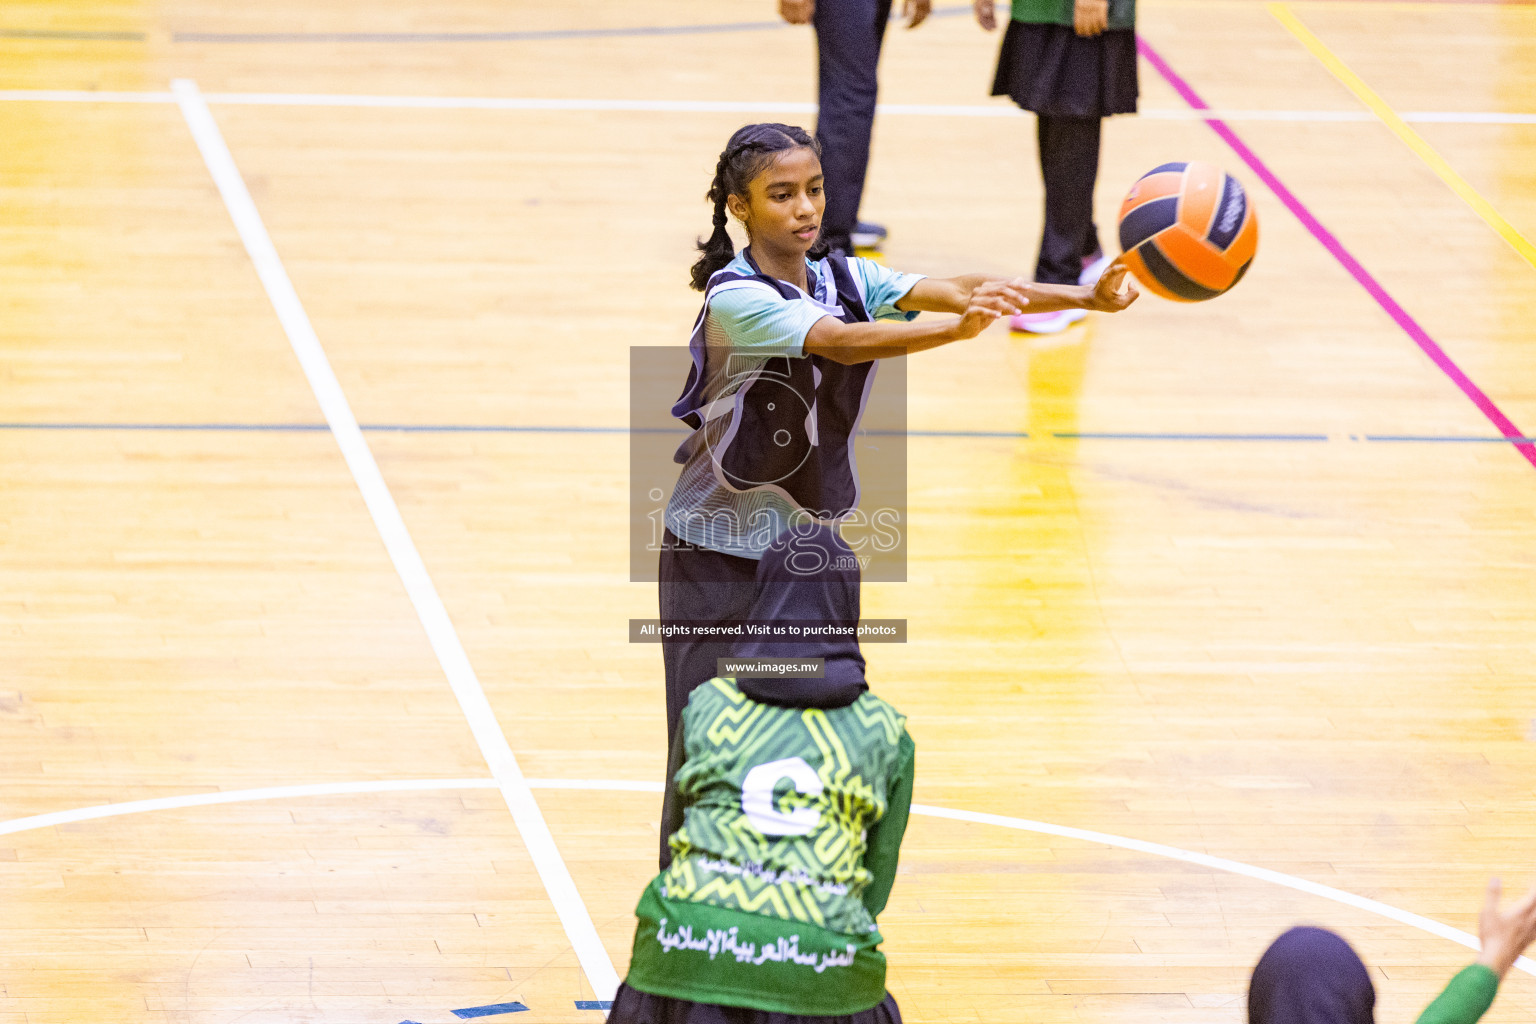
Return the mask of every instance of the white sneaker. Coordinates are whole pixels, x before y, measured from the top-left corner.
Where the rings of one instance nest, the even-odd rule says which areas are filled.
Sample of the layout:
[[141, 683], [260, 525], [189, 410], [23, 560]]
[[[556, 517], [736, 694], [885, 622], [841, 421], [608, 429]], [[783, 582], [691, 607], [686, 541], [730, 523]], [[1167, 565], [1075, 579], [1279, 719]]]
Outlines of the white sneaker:
[[1083, 320], [1087, 314], [1084, 309], [1069, 309], [1054, 312], [1038, 313], [1027, 313], [1011, 316], [1008, 321], [1011, 331], [1039, 334], [1052, 334], [1061, 332], [1073, 324]]
[[1097, 257], [1084, 257], [1083, 266], [1079, 279], [1079, 285], [1092, 285], [1096, 283], [1113, 261], [1107, 253], [1100, 252]]

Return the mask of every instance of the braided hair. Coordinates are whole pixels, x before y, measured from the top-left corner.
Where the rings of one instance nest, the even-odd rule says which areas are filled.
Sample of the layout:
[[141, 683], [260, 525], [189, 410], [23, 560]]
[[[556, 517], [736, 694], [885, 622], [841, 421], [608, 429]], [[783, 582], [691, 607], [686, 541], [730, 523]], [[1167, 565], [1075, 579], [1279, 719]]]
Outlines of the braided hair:
[[[711, 276], [729, 263], [735, 256], [734, 246], [727, 230], [726, 199], [732, 194], [749, 199], [749, 183], [781, 152], [802, 147], [811, 149], [819, 158], [820, 147], [817, 141], [802, 128], [778, 123], [760, 123], [743, 126], [734, 133], [719, 158], [714, 177], [706, 197], [713, 205], [713, 232], [707, 241], [701, 240], [696, 243], [701, 255], [691, 270], [691, 283], [694, 290], [704, 291]], [[809, 254], [813, 259], [825, 255], [826, 247], [819, 239]]]

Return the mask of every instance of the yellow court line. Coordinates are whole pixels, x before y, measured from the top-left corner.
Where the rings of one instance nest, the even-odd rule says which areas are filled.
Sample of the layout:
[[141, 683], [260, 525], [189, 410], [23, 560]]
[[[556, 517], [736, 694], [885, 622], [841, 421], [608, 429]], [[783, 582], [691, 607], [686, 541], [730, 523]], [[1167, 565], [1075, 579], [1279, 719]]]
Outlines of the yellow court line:
[[1343, 84], [1447, 184], [1464, 201], [1532, 266], [1536, 269], [1536, 247], [1511, 224], [1469, 183], [1355, 73], [1314, 35], [1284, 3], [1275, 2], [1267, 5], [1271, 14], [1284, 26]]
[[1490, 2], [1469, 2], [1465, 0], [1287, 0], [1286, 6], [1311, 10], [1338, 9], [1357, 11], [1376, 10], [1388, 13], [1423, 12], [1427, 9], [1456, 10], [1461, 12], [1480, 11], [1496, 12], [1502, 19], [1512, 14], [1524, 16], [1536, 15], [1536, 4], [1524, 3], [1518, 5]]

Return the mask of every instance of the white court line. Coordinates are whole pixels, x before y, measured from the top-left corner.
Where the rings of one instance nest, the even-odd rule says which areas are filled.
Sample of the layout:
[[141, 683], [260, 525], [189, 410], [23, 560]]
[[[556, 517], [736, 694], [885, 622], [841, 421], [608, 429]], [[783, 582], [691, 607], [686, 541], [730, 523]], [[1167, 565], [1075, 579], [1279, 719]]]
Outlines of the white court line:
[[[1146, 841], [1026, 819], [913, 803], [912, 814], [1056, 836], [1148, 854], [1268, 882], [1350, 906], [1423, 931], [1474, 950], [1480, 949], [1478, 938], [1431, 919], [1380, 902], [1294, 876], [1235, 861]], [[90, 807], [0, 822], [0, 835], [77, 822], [152, 811], [293, 797], [408, 791], [498, 788], [493, 779], [427, 779], [318, 784], [189, 795]], [[662, 793], [662, 783], [630, 780], [577, 779], [525, 779], [529, 789], [544, 789]], [[1525, 973], [1536, 975], [1536, 962], [1522, 955], [1515, 963]]]
[[[1283, 886], [1359, 909], [1424, 931], [1475, 950], [1480, 950], [1480, 941], [1474, 936], [1429, 918], [1335, 888], [1272, 870], [1161, 844], [1031, 820], [933, 806], [912, 804], [912, 812], [916, 814], [1040, 833], [1107, 845], [1202, 866]], [[1522, 955], [1515, 964], [1527, 973], [1536, 975], [1536, 962]]]
[[250, 93], [209, 93], [206, 98], [211, 103], [250, 105], [438, 109], [469, 109], [523, 111], [575, 111], [685, 113], [815, 113], [817, 104], [807, 102], [551, 98], [457, 97], [330, 94]]
[[217, 125], [194, 81], [179, 78], [171, 84], [178, 104], [313, 391], [481, 751], [486, 760], [597, 999], [611, 1001], [619, 980], [449, 617], [361, 431]]
[[496, 779], [435, 779], [370, 781], [287, 786], [235, 791], [222, 791], [117, 803], [43, 814], [0, 822], [0, 835], [4, 835], [103, 818], [157, 811], [276, 799], [408, 791], [433, 791], [480, 788], [499, 788]]
[[[204, 93], [203, 98], [208, 104], [395, 109], [694, 113], [816, 113], [816, 105], [809, 102], [536, 98], [277, 93]], [[1362, 110], [1199, 110], [1187, 108], [1148, 108], [1135, 115], [1145, 119], [1187, 121], [1222, 120], [1312, 123], [1371, 123], [1377, 120], [1371, 112]], [[149, 103], [175, 103], [177, 98], [170, 92], [102, 92], [79, 90], [0, 90], [0, 102]], [[876, 111], [882, 115], [971, 118], [1020, 118], [1025, 113], [1010, 105], [879, 104]], [[1423, 123], [1509, 125], [1536, 124], [1536, 113], [1428, 111], [1400, 113], [1404, 121]]]

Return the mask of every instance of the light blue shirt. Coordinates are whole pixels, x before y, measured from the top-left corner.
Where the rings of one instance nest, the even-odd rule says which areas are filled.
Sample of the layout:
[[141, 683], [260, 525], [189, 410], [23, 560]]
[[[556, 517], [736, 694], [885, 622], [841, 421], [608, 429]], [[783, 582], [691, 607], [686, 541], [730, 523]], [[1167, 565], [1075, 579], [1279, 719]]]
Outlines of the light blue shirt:
[[[738, 350], [769, 349], [778, 355], [804, 356], [804, 339], [816, 321], [831, 314], [836, 302], [835, 289], [830, 286], [830, 273], [823, 269], [824, 261], [806, 261], [807, 278], [813, 288], [810, 294], [800, 290], [801, 301], [787, 301], [763, 282], [733, 282], [712, 290], [709, 301], [709, 318], [726, 345]], [[896, 305], [924, 275], [900, 273], [865, 258], [851, 257], [846, 262], [871, 319], [911, 321], [918, 312], [897, 310]], [[741, 253], [725, 269], [731, 273], [750, 274], [756, 273]]]
[[[834, 284], [825, 261], [807, 261], [807, 279], [812, 289], [788, 300], [762, 281], [733, 281], [710, 290], [704, 326], [706, 350], [704, 405], [714, 401], [730, 389], [733, 378], [756, 370], [772, 356], [805, 357], [805, 338], [812, 326], [823, 317], [840, 313]], [[768, 490], [733, 491], [716, 477], [712, 453], [713, 444], [728, 430], [730, 416], [709, 420], [702, 428], [706, 435], [685, 464], [664, 516], [671, 533], [692, 544], [737, 556], [757, 559], [790, 522], [796, 508], [776, 493]], [[895, 306], [924, 275], [899, 273], [871, 260], [851, 256], [846, 263], [871, 319], [911, 321], [918, 311], [901, 311]], [[740, 253], [725, 269], [740, 274], [756, 273]]]

